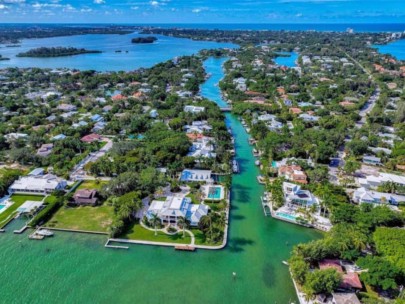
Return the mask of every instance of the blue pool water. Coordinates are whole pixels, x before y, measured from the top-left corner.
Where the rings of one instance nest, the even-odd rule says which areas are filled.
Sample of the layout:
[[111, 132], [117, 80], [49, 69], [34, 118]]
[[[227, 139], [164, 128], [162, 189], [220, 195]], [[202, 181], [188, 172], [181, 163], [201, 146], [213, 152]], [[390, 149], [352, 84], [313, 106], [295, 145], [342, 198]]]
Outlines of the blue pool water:
[[296, 219], [296, 217], [292, 215], [285, 213], [281, 212], [277, 212], [276, 215], [279, 217], [284, 218], [288, 220], [295, 221]]
[[0, 210], [4, 208], [6, 206], [4, 205], [0, 205]]
[[210, 187], [209, 189], [208, 198], [213, 199], [220, 199], [221, 197], [221, 188], [219, 187]]

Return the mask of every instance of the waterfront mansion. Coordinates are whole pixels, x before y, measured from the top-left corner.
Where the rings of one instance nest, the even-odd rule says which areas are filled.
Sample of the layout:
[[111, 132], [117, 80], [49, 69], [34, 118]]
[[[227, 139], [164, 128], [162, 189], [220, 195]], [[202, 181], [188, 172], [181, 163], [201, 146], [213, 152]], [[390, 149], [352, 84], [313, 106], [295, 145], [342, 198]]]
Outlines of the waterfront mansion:
[[11, 185], [8, 190], [10, 194], [16, 193], [19, 194], [39, 194], [44, 195], [49, 194], [56, 190], [63, 190], [67, 185], [66, 180], [60, 178], [54, 175], [50, 174], [44, 174], [44, 170], [42, 168], [38, 168], [29, 173], [27, 176], [22, 176]]
[[284, 182], [283, 185], [283, 190], [285, 202], [288, 205], [298, 205], [306, 208], [310, 207], [314, 205], [319, 205], [319, 201], [310, 191], [306, 190], [302, 190], [300, 185], [297, 185], [292, 183]]
[[203, 216], [207, 215], [209, 211], [209, 206], [202, 204], [193, 204], [190, 198], [179, 196], [168, 196], [164, 201], [154, 200], [149, 207], [146, 213], [146, 218], [151, 219], [154, 214], [158, 215], [162, 223], [169, 223], [177, 225], [177, 222], [180, 217], [184, 217], [185, 219], [189, 220], [191, 226], [197, 226], [200, 220]]

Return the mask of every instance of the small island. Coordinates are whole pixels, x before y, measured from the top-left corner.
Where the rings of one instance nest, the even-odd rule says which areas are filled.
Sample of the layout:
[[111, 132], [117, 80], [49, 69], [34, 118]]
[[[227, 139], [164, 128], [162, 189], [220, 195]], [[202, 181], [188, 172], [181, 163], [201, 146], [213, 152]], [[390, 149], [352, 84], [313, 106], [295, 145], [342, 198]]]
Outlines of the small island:
[[147, 36], [149, 37], [137, 37], [132, 39], [131, 42], [133, 43], [144, 44], [149, 43], [153, 43], [158, 40], [157, 39], [157, 38], [152, 36]]
[[55, 57], [70, 56], [82, 54], [86, 54], [101, 53], [101, 51], [93, 50], [87, 50], [82, 48], [80, 49], [72, 47], [39, 47], [41, 48], [37, 48], [29, 50], [29, 51], [17, 54], [17, 57]]
[[0, 61], [11, 60], [8, 58], [4, 57], [3, 58], [1, 54], [0, 57]]

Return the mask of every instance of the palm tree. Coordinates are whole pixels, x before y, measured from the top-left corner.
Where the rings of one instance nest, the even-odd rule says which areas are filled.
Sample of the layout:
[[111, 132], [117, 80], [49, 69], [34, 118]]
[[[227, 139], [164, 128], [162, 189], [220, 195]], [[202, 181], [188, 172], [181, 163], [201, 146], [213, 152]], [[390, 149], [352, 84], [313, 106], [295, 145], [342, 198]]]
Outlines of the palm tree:
[[[209, 214], [202, 217], [199, 224], [203, 227], [208, 227], [208, 229], [210, 233], [210, 240], [212, 240], [212, 213]], [[202, 229], [203, 231], [206, 229]]]
[[177, 225], [178, 225], [182, 228], [183, 234], [183, 239], [185, 236], [185, 229], [187, 228], [188, 224], [188, 222], [186, 218], [182, 216], [177, 219]]
[[160, 222], [160, 220], [159, 216], [155, 213], [154, 212], [151, 216], [150, 223], [154, 226], [155, 232], [155, 236], [157, 236], [157, 226]]

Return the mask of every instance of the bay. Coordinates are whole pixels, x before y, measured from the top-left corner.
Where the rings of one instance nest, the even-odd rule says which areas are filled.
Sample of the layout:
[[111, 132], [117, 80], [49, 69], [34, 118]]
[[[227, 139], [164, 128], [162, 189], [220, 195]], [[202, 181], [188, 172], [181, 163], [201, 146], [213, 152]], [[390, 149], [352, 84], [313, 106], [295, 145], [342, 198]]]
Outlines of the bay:
[[[190, 55], [198, 53], [201, 49], [224, 48], [233, 48], [238, 46], [230, 43], [221, 43], [205, 41], [198, 41], [158, 35], [153, 35], [159, 39], [155, 43], [149, 44], [131, 44], [131, 38], [148, 36], [135, 33], [122, 35], [83, 35], [34, 39], [24, 39], [21, 43], [21, 47], [7, 47], [4, 45], [0, 45], [0, 53], [3, 57], [10, 58], [10, 60], [4, 61], [0, 61], [0, 68], [12, 67], [27, 68], [31, 67], [46, 68], [66, 68], [84, 70], [109, 71], [131, 71], [140, 68], [148, 68], [158, 63], [169, 60], [177, 56]], [[85, 54], [70, 56], [46, 58], [16, 57], [17, 54], [37, 47], [67, 47], [84, 48], [88, 50], [97, 50], [103, 52], [98, 54]]]

